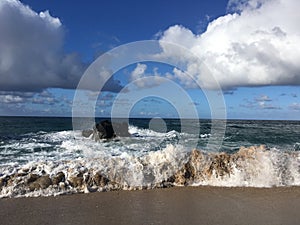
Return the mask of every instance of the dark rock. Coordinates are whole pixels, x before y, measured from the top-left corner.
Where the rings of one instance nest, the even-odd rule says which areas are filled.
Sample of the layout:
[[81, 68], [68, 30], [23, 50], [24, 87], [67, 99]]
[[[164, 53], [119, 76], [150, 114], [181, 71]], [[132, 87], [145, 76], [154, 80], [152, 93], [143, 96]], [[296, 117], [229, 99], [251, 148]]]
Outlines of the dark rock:
[[8, 176], [5, 178], [6, 182], [6, 186], [12, 186], [14, 182], [15, 179], [14, 179], [13, 175], [9, 176]]
[[105, 177], [99, 173], [97, 173], [93, 176], [93, 180], [97, 186], [102, 187], [106, 186], [109, 182], [109, 179]]
[[56, 174], [52, 179], [52, 181], [53, 185], [57, 185], [61, 182], [64, 182], [65, 180], [65, 174], [62, 172], [60, 172]]
[[114, 121], [113, 126], [114, 132], [116, 136], [123, 137], [130, 137], [130, 133], [128, 131], [128, 123], [124, 122], [120, 123], [115, 123]]
[[162, 184], [162, 186], [160, 187], [165, 188], [169, 188], [174, 187], [174, 186], [173, 182], [165, 181], [163, 181]]
[[36, 174], [30, 174], [27, 180], [27, 183], [31, 183], [37, 180], [40, 176]]
[[[111, 122], [107, 120], [104, 120], [97, 124], [96, 125], [95, 127], [98, 133], [98, 137], [101, 139], [109, 139], [114, 137], [115, 136], [114, 133], [113, 127]], [[95, 132], [95, 129], [94, 130]]]
[[16, 176], [18, 177], [22, 177], [27, 175], [29, 173], [22, 172], [21, 173], [17, 173]]
[[40, 189], [45, 189], [49, 187], [51, 184], [52, 186], [52, 182], [49, 176], [50, 175], [44, 175], [46, 176], [42, 176], [38, 178], [34, 181], [30, 183], [29, 182], [29, 187], [30, 191], [32, 191]]
[[77, 187], [81, 187], [83, 185], [83, 181], [84, 181], [83, 177], [71, 177], [68, 179], [70, 186], [71, 184], [71, 186], [76, 188]]
[[77, 177], [83, 177], [84, 174], [81, 172], [80, 171], [77, 175]]
[[10, 179], [11, 181], [11, 177], [9, 176], [7, 176], [0, 179], [0, 187], [6, 186], [8, 183]]
[[173, 175], [167, 179], [167, 182], [172, 183], [176, 182], [175, 181], [175, 176]]
[[106, 191], [117, 190], [121, 190], [125, 187], [119, 183], [114, 181], [110, 181], [107, 185], [104, 190]]
[[24, 168], [21, 170], [25, 173], [28, 173], [29, 172], [29, 168]]
[[88, 191], [90, 192], [94, 192], [98, 190], [99, 190], [99, 186], [101, 188], [106, 188], [110, 181], [110, 180], [101, 174], [101, 173], [98, 172], [94, 175], [93, 175], [90, 173], [86, 175], [84, 181], [86, 185]]
[[30, 191], [32, 191], [40, 189], [40, 187], [38, 183], [34, 182], [32, 184], [31, 182], [28, 186]]
[[0, 190], [4, 185], [5, 183], [3, 178], [0, 178]]
[[52, 186], [52, 182], [49, 176], [50, 175], [45, 175], [47, 176], [43, 176], [39, 178], [38, 178], [36, 182], [38, 182], [41, 188], [44, 189], [50, 186], [51, 184]]
[[29, 172], [31, 172], [37, 169], [37, 168], [38, 167], [35, 166], [31, 167], [31, 168]]
[[90, 137], [90, 135], [92, 135], [92, 139], [96, 141], [100, 140], [101, 139], [109, 139], [113, 138], [117, 136], [124, 137], [129, 137], [130, 135], [130, 133], [128, 131], [128, 123], [124, 122], [119, 122], [121, 123], [116, 122], [112, 123], [110, 121], [106, 120], [104, 120], [97, 124], [93, 127], [93, 130], [86, 130], [82, 131], [82, 135], [85, 137]]
[[93, 134], [93, 130], [83, 130], [82, 132], [82, 136], [88, 138]]
[[97, 141], [101, 139], [110, 139], [114, 137], [115, 135], [114, 130], [112, 124], [108, 120], [104, 120], [94, 126], [93, 131], [93, 136], [92, 136], [95, 141]]
[[186, 163], [184, 166], [184, 177], [187, 179], [192, 179], [195, 175], [195, 171], [196, 173], [195, 169], [191, 163]]

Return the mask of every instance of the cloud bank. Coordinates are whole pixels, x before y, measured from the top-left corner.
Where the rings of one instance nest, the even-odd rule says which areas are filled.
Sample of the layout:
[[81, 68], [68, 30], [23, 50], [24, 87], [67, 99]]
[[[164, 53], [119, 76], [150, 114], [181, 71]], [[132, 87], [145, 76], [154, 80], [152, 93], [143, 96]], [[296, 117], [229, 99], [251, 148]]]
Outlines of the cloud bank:
[[[201, 34], [195, 34], [190, 30], [182, 26], [178, 25], [173, 26], [166, 30], [159, 39], [163, 50], [162, 56], [170, 58], [176, 58], [186, 62], [187, 72], [195, 80], [204, 88], [213, 89], [217, 88], [211, 80], [211, 75], [205, 71], [207, 67], [224, 90], [233, 89], [239, 87], [278, 85], [300, 85], [300, 15], [298, 11], [300, 7], [300, 1], [296, 0], [230, 0], [228, 6], [228, 12], [234, 12], [218, 18], [209, 23], [206, 31]], [[171, 42], [183, 46], [199, 57], [203, 64], [199, 64], [192, 59], [185, 58], [183, 52], [175, 52], [163, 42]], [[177, 79], [188, 88], [194, 88], [194, 82], [190, 82], [190, 78], [187, 75], [186, 81], [177, 70], [174, 74]]]

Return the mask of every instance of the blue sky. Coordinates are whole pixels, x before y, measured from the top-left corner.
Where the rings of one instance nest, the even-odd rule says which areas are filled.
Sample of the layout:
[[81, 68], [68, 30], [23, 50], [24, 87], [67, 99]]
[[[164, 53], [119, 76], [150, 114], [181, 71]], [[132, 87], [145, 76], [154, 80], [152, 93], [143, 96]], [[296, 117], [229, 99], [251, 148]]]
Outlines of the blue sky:
[[[27, 0], [1, 0], [0, 8], [0, 115], [51, 116], [71, 116], [73, 99], [76, 87], [85, 70], [98, 56], [119, 46], [132, 42], [144, 40], [155, 40], [160, 44], [161, 50], [160, 56], [172, 60], [182, 59], [186, 71], [180, 71], [173, 66], [154, 62], [141, 62], [126, 66], [113, 75], [100, 94], [94, 91], [85, 91], [86, 100], [96, 101], [96, 116], [110, 116], [116, 99], [122, 99], [123, 103], [131, 106], [128, 113], [134, 117], [181, 117], [180, 112], [196, 110], [200, 118], [209, 118], [215, 108], [210, 108], [212, 100], [205, 96], [206, 92], [214, 92], [217, 96], [224, 97], [227, 117], [233, 119], [300, 119], [300, 48], [300, 33], [298, 9], [300, 3], [296, 0], [216, 0], [190, 1], [88, 1], [82, 2], [50, 0], [41, 1]], [[163, 44], [165, 42], [182, 46], [201, 60], [205, 68], [183, 53], [179, 53]], [[188, 94], [191, 102], [186, 102], [185, 97], [172, 98], [179, 92]], [[206, 66], [218, 84], [211, 84], [210, 79], [205, 70]], [[136, 102], [131, 102], [136, 94], [143, 96]], [[194, 115], [186, 113], [186, 118]]]

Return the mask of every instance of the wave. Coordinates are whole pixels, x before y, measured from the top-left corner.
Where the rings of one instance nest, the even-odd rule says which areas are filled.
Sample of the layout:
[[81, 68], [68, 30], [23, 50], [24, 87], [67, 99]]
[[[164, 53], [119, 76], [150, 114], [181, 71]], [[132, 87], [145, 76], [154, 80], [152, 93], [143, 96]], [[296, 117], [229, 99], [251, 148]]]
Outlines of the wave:
[[203, 185], [237, 187], [237, 186], [252, 187], [295, 186], [300, 186], [300, 151], [288, 152], [281, 151], [274, 149], [268, 149], [264, 146], [252, 146], [248, 148], [242, 147], [235, 153], [230, 154], [224, 152], [216, 153], [198, 150], [187, 151], [183, 146], [168, 144], [163, 150], [151, 151], [141, 155], [135, 155], [124, 151], [118, 155], [109, 155], [104, 152], [99, 151], [97, 157], [88, 158], [84, 157], [72, 160], [31, 162], [24, 165], [13, 164], [0, 167], [0, 197], [43, 196], [88, 192], [102, 191], [147, 189], [177, 186], [192, 186]]
[[200, 185], [223, 186], [234, 187], [238, 186], [255, 187], [291, 186], [300, 186], [300, 156], [299, 152], [284, 152], [274, 149], [268, 149], [264, 146], [252, 146], [248, 148], [241, 147], [239, 151], [233, 154], [223, 153], [205, 153], [196, 150], [192, 151], [189, 160], [179, 172], [174, 175], [173, 179], [175, 184], [184, 185]]

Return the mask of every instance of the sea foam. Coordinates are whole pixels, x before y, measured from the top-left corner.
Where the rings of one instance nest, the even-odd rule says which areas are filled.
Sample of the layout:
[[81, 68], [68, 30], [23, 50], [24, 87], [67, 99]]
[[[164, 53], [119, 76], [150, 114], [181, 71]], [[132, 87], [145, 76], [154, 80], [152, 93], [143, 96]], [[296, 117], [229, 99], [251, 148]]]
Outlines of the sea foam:
[[117, 138], [110, 141], [103, 140], [96, 142], [89, 138], [83, 137], [79, 131], [40, 132], [28, 134], [17, 140], [11, 140], [1, 143], [0, 182], [0, 197], [43, 196], [85, 192], [120, 190], [148, 189], [177, 186], [191, 186], [204, 185], [238, 187], [236, 186], [251, 187], [300, 186], [300, 152], [296, 150], [292, 151], [283, 149], [270, 148], [263, 146], [240, 147], [237, 151], [220, 152], [205, 148], [201, 150], [194, 142], [200, 140], [214, 139], [214, 136], [208, 133], [203, 133], [198, 136], [186, 133], [180, 133], [174, 130], [164, 133], [160, 133], [147, 129], [143, 129], [133, 126], [129, 126], [130, 137]]
[[239, 151], [232, 154], [224, 153], [215, 153], [197, 150], [187, 151], [180, 146], [168, 145], [165, 149], [149, 152], [141, 156], [135, 156], [125, 152], [117, 156], [113, 156], [103, 155], [96, 158], [82, 158], [74, 160], [64, 161], [45, 161], [28, 163], [19, 167], [15, 165], [1, 167], [0, 172], [1, 176], [0, 183], [1, 190], [0, 197], [41, 196], [45, 196], [72, 193], [102, 191], [147, 189], [178, 186], [192, 186], [203, 185], [236, 187], [238, 186], [251, 187], [300, 186], [300, 156], [299, 152], [284, 152], [273, 149], [268, 149], [263, 146], [258, 147], [254, 146], [247, 148], [241, 147]]

